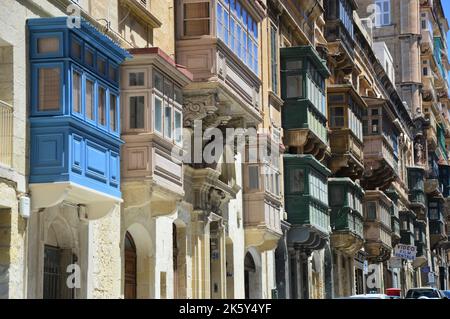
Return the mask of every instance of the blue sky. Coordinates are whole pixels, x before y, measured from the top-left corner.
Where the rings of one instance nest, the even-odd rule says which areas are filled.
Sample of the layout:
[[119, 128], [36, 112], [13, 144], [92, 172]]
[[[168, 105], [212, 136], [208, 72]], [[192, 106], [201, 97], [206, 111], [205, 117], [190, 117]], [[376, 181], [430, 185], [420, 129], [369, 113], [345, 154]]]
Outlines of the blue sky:
[[[446, 17], [450, 22], [450, 1], [448, 0], [441, 0], [441, 2], [443, 6], [445, 13]], [[447, 40], [449, 46], [450, 44], [449, 37], [447, 35]]]

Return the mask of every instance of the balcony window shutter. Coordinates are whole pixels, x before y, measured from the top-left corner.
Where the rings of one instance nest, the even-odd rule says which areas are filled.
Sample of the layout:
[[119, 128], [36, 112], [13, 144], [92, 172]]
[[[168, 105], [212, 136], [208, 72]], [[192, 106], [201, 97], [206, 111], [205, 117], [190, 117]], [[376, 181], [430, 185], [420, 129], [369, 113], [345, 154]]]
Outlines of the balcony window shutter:
[[57, 52], [59, 49], [59, 39], [57, 38], [52, 37], [48, 38], [40, 38], [37, 43], [37, 51], [39, 54], [52, 53]]
[[38, 111], [46, 111], [59, 110], [61, 97], [60, 98], [61, 88], [61, 78], [60, 76], [61, 72], [60, 68], [57, 67], [53, 68], [40, 68], [38, 74]]
[[184, 4], [184, 36], [195, 36], [210, 35], [210, 13], [209, 2], [201, 2], [199, 3], [190, 3]]

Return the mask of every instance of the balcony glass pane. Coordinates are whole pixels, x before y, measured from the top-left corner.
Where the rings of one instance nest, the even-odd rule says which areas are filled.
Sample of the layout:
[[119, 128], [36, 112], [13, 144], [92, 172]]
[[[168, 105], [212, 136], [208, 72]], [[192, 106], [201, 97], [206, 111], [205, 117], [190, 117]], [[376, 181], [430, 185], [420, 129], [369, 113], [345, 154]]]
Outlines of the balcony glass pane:
[[291, 168], [289, 177], [290, 185], [290, 189], [289, 189], [291, 193], [302, 193], [304, 192], [305, 178], [304, 169], [292, 169]]
[[301, 75], [288, 75], [287, 78], [287, 98], [291, 98], [302, 97], [303, 95], [303, 76]]

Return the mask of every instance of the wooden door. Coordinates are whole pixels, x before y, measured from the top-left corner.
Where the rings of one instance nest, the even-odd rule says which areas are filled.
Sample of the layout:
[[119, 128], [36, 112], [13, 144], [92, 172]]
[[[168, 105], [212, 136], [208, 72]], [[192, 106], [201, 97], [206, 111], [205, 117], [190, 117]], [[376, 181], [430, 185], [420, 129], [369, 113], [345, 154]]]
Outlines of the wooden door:
[[133, 239], [127, 231], [125, 239], [125, 289], [124, 293], [125, 295], [125, 299], [136, 299], [137, 295], [137, 259], [136, 248]]

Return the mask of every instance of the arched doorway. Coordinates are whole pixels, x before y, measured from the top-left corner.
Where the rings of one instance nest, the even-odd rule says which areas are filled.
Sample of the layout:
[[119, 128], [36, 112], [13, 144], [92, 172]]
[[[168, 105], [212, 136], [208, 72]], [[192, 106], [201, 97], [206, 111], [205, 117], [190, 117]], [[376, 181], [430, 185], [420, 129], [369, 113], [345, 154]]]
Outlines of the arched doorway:
[[125, 292], [124, 290], [125, 299], [136, 299], [137, 295], [137, 256], [136, 247], [133, 239], [130, 233], [126, 232], [124, 247], [125, 247]]
[[254, 255], [249, 251], [246, 255], [244, 261], [244, 269], [245, 291], [245, 299], [261, 299], [262, 297], [261, 273], [260, 268], [260, 261], [256, 262]]
[[43, 249], [43, 270], [42, 297], [45, 299], [72, 299], [76, 298], [76, 287], [70, 287], [67, 283], [70, 274], [67, 272], [68, 266], [77, 263], [78, 259], [74, 252], [76, 250], [74, 246], [74, 240], [71, 228], [68, 223], [63, 217], [59, 216], [59, 208], [54, 208], [51, 213], [55, 214], [48, 228], [45, 232], [45, 239]]
[[250, 278], [256, 271], [256, 266], [252, 257], [250, 253], [247, 253], [245, 257], [244, 263], [245, 277], [245, 298], [248, 299], [250, 298], [250, 293], [251, 285], [252, 283]]

